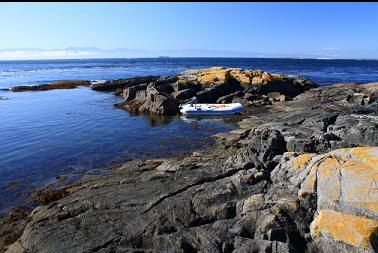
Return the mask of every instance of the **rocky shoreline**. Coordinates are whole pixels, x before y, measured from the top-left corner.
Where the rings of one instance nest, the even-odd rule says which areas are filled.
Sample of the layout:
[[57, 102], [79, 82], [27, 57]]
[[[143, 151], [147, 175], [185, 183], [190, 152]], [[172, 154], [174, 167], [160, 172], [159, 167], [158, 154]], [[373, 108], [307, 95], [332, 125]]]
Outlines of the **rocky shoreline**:
[[125, 102], [117, 106], [133, 111], [154, 114], [174, 114], [177, 103], [185, 102], [194, 93], [203, 102], [241, 102], [248, 108], [239, 123], [240, 128], [228, 133], [216, 134], [216, 146], [184, 157], [153, 160], [130, 160], [107, 175], [87, 175], [72, 185], [56, 190], [41, 192], [36, 198], [43, 204], [26, 214], [19, 210], [8, 215], [0, 225], [0, 252], [218, 252], [378, 252], [378, 83], [357, 85], [345, 83], [319, 88], [311, 81], [301, 78], [270, 74], [261, 71], [221, 68], [187, 71], [172, 77], [156, 77], [136, 78], [132, 83], [123, 81], [102, 83], [100, 90], [110, 90], [123, 95]]

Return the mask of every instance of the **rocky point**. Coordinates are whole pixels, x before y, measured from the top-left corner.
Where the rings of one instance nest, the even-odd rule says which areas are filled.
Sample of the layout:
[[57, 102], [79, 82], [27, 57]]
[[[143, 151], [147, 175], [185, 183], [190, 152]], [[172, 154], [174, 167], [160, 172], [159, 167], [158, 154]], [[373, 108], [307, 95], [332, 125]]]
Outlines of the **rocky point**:
[[262, 71], [221, 68], [188, 71], [171, 77], [158, 77], [145, 83], [137, 81], [135, 85], [111, 86], [111, 90], [123, 95], [125, 102], [120, 106], [130, 110], [155, 114], [176, 114], [176, 105], [195, 95], [204, 102], [241, 101], [247, 106], [237, 130], [215, 135], [216, 146], [184, 157], [153, 160], [130, 160], [106, 175], [87, 175], [72, 185], [49, 192], [45, 199], [39, 191], [38, 199], [44, 199], [43, 204], [28, 213], [17, 210], [6, 217], [0, 225], [0, 249], [7, 252], [309, 252], [378, 252], [378, 83], [360, 84], [347, 83], [318, 87], [307, 79], [270, 74]]

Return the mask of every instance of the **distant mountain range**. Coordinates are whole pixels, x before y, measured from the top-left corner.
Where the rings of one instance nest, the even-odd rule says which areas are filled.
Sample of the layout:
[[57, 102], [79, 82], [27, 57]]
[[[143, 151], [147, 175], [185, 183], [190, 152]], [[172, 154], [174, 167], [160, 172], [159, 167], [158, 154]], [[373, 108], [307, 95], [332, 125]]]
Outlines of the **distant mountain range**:
[[30, 48], [8, 49], [0, 49], [0, 60], [13, 60], [36, 59], [76, 59], [99, 58], [153, 58], [161, 56], [168, 57], [225, 57], [248, 58], [297, 58], [326, 59], [332, 59], [336, 58], [340, 59], [347, 58], [329, 54], [292, 54], [252, 52], [243, 51], [221, 50], [194, 49], [172, 50], [158, 50], [154, 51], [150, 50], [121, 48], [113, 49], [102, 49], [95, 47], [69, 47], [62, 49], [48, 49]]

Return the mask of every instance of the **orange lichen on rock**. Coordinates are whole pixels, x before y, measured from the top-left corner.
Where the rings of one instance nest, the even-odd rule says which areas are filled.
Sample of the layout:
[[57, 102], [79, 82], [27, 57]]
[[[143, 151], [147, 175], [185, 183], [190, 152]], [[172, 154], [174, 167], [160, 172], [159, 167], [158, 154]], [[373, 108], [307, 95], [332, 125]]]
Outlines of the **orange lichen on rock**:
[[270, 81], [274, 78], [271, 76], [272, 75], [266, 72], [264, 72], [262, 76], [262, 79], [265, 81]]
[[260, 70], [252, 70], [252, 76], [255, 77], [262, 77], [264, 71]]
[[371, 247], [371, 241], [376, 239], [375, 234], [378, 228], [378, 220], [375, 220], [344, 213], [334, 211], [330, 210], [321, 210], [315, 220], [311, 223], [310, 230], [312, 238], [315, 238], [320, 236], [325, 237], [330, 237], [335, 240], [341, 241], [348, 244], [352, 245], [356, 247]]
[[202, 83], [208, 84], [219, 83], [223, 83], [226, 81], [227, 77], [227, 76], [231, 71], [233, 69], [228, 68], [218, 67], [214, 67], [212, 68], [204, 69], [199, 72], [198, 75], [198, 80]]
[[272, 78], [277, 79], [283, 79], [285, 76], [281, 74], [271, 74]]
[[316, 196], [318, 210], [327, 209], [332, 209], [358, 215], [363, 215], [372, 219], [378, 219], [378, 147], [358, 147], [356, 148], [348, 148], [336, 150], [324, 154], [318, 155], [311, 153], [307, 153], [301, 154], [293, 152], [288, 152], [284, 154], [285, 165], [288, 170], [289, 180], [295, 185], [299, 185], [298, 194], [299, 199], [303, 199], [310, 195]]
[[201, 83], [209, 85], [214, 84], [221, 84], [226, 83], [229, 78], [233, 78], [242, 83], [249, 84], [264, 84], [275, 79], [281, 79], [285, 76], [278, 74], [270, 74], [261, 70], [246, 70], [239, 68], [214, 67], [210, 68], [190, 70], [183, 73], [180, 77], [180, 81], [197, 81]]
[[233, 69], [230, 73], [232, 77], [236, 79], [242, 83], [245, 83], [250, 84], [252, 79], [252, 72], [251, 70]]
[[307, 153], [300, 155], [294, 159], [293, 164], [294, 168], [297, 169], [304, 169], [306, 166], [315, 155], [314, 153]]
[[264, 82], [262, 81], [264, 81], [262, 77], [253, 77], [252, 80], [252, 84], [260, 84]]

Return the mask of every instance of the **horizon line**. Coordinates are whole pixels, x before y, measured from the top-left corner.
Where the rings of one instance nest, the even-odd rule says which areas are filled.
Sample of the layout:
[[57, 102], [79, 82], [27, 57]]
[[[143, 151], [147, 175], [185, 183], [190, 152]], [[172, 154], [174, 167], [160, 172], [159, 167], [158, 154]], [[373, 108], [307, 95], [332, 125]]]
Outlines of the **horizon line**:
[[187, 56], [183, 57], [169, 56], [158, 56], [156, 57], [111, 57], [89, 58], [60, 58], [42, 59], [44, 58], [38, 59], [0, 59], [0, 62], [11, 61], [43, 61], [76, 60], [78, 61], [83, 60], [92, 60], [115, 59], [194, 59], [192, 58], [201, 59], [206, 59], [210, 58], [215, 59], [225, 59], [223, 58], [232, 59], [281, 59], [304, 60], [360, 60], [377, 61], [378, 58], [333, 58], [321, 57], [317, 58], [309, 57], [248, 57], [216, 56]]

